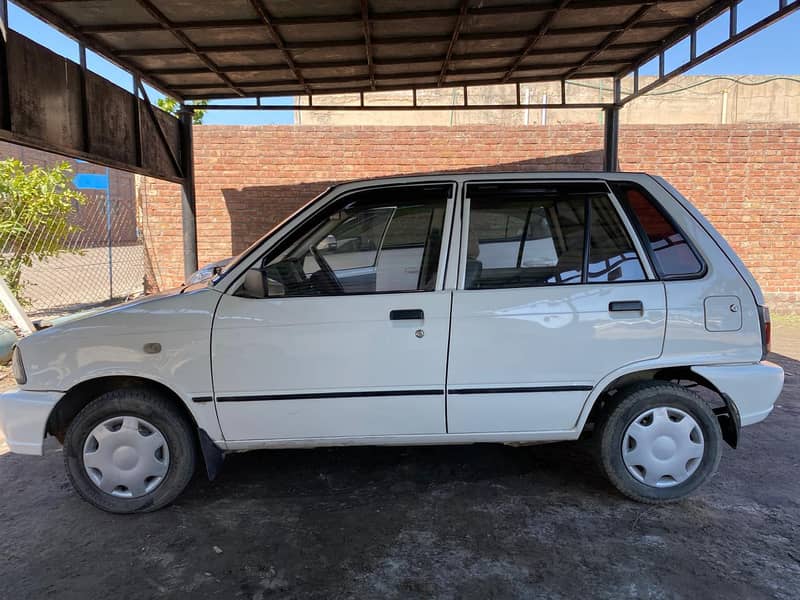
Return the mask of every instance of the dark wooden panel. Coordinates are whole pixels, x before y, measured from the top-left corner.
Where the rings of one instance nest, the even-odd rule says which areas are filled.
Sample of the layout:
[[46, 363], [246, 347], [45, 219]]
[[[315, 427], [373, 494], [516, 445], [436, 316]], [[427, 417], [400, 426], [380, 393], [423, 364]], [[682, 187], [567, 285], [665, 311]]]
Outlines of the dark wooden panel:
[[10, 107], [12, 132], [31, 138], [40, 139], [48, 144], [83, 151], [83, 139], [81, 105], [80, 67], [40, 45], [10, 30], [7, 51], [8, 58]]
[[90, 71], [86, 76], [88, 125], [89, 139], [88, 152], [137, 166], [135, 139], [134, 105], [131, 94]]
[[[137, 156], [136, 100], [132, 94], [97, 75], [87, 71], [82, 79], [81, 66], [10, 30], [6, 49], [9, 98], [10, 129], [0, 130], [0, 139], [43, 149], [70, 157], [81, 158], [95, 163], [159, 178], [177, 181], [180, 177], [149, 114], [140, 101], [141, 137], [142, 159]], [[174, 155], [180, 157], [180, 124], [177, 118], [153, 108]]]
[[[143, 101], [139, 101], [139, 109], [141, 122], [142, 148], [142, 169], [161, 173], [168, 178], [180, 177], [173, 167], [169, 151], [164, 146], [149, 112], [146, 108]], [[154, 107], [153, 112], [162, 128], [174, 156], [180, 163], [180, 123], [177, 119]]]

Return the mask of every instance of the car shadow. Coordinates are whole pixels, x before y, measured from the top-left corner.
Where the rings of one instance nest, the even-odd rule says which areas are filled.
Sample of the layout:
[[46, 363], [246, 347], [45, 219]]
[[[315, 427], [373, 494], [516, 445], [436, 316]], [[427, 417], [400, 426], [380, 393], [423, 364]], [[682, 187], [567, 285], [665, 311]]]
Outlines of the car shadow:
[[557, 490], [563, 493], [607, 493], [611, 489], [594, 462], [589, 440], [583, 441], [519, 447], [490, 444], [401, 447], [348, 447], [256, 451], [228, 455], [217, 480], [210, 482], [199, 476], [184, 495], [183, 502], [223, 500], [230, 497], [257, 496], [262, 499], [290, 497], [336, 498], [357, 497], [361, 500], [391, 498], [401, 494], [428, 493], [440, 488], [470, 487], [474, 489], [501, 486], [536, 494]]

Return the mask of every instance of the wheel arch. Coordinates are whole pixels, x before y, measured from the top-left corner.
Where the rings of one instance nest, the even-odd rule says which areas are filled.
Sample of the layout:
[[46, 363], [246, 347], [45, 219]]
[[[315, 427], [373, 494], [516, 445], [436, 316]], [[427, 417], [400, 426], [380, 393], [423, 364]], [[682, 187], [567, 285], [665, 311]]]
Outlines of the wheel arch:
[[723, 431], [725, 441], [735, 448], [738, 437], [738, 426], [733, 431], [728, 420], [730, 414], [736, 410], [727, 396], [712, 382], [696, 372], [688, 364], [680, 366], [656, 367], [645, 368], [624, 373], [609, 381], [596, 396], [585, 420], [581, 425], [584, 432], [591, 430], [607, 411], [611, 409], [615, 404], [614, 398], [618, 391], [636, 384], [651, 381], [672, 381], [688, 387], [700, 386], [712, 392], [714, 400], [712, 408], [717, 416]]
[[182, 397], [170, 387], [156, 380], [145, 377], [129, 375], [107, 375], [85, 380], [75, 385], [66, 392], [53, 409], [48, 418], [46, 426], [46, 433], [54, 436], [62, 443], [67, 429], [72, 421], [85, 406], [101, 395], [111, 390], [129, 387], [144, 387], [158, 392], [174, 403], [188, 421], [196, 429], [200, 429], [197, 420]]

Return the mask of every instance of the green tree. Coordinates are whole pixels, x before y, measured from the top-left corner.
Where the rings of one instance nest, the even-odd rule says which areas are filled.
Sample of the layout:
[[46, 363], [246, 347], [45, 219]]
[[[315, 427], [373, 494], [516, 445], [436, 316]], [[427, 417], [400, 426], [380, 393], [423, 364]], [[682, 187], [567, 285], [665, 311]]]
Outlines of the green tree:
[[69, 250], [67, 245], [70, 235], [81, 229], [69, 222], [69, 218], [80, 204], [86, 201], [85, 196], [72, 188], [72, 171], [69, 163], [64, 162], [48, 169], [37, 166], [27, 166], [17, 159], [0, 160], [0, 275], [19, 299], [24, 301], [21, 277], [22, 266], [31, 266], [34, 259], [43, 260]]
[[[157, 103], [158, 107], [167, 112], [177, 116], [180, 109], [180, 104], [172, 98], [165, 97], [163, 98], [158, 98]], [[203, 119], [206, 112], [205, 110], [201, 110], [195, 109], [192, 114], [194, 124], [197, 125], [202, 124]], [[192, 106], [207, 106], [208, 102], [203, 100], [193, 102]]]

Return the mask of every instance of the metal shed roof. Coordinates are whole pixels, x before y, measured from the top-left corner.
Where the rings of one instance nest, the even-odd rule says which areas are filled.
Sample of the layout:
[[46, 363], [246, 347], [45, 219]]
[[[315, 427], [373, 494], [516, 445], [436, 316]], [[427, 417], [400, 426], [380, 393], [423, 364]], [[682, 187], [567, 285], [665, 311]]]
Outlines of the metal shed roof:
[[177, 99], [304, 95], [610, 77], [620, 77], [736, 4], [730, 0], [664, 0], [647, 2], [626, 0], [330, 0], [303, 2], [290, 0], [17, 0], [19, 4]]

